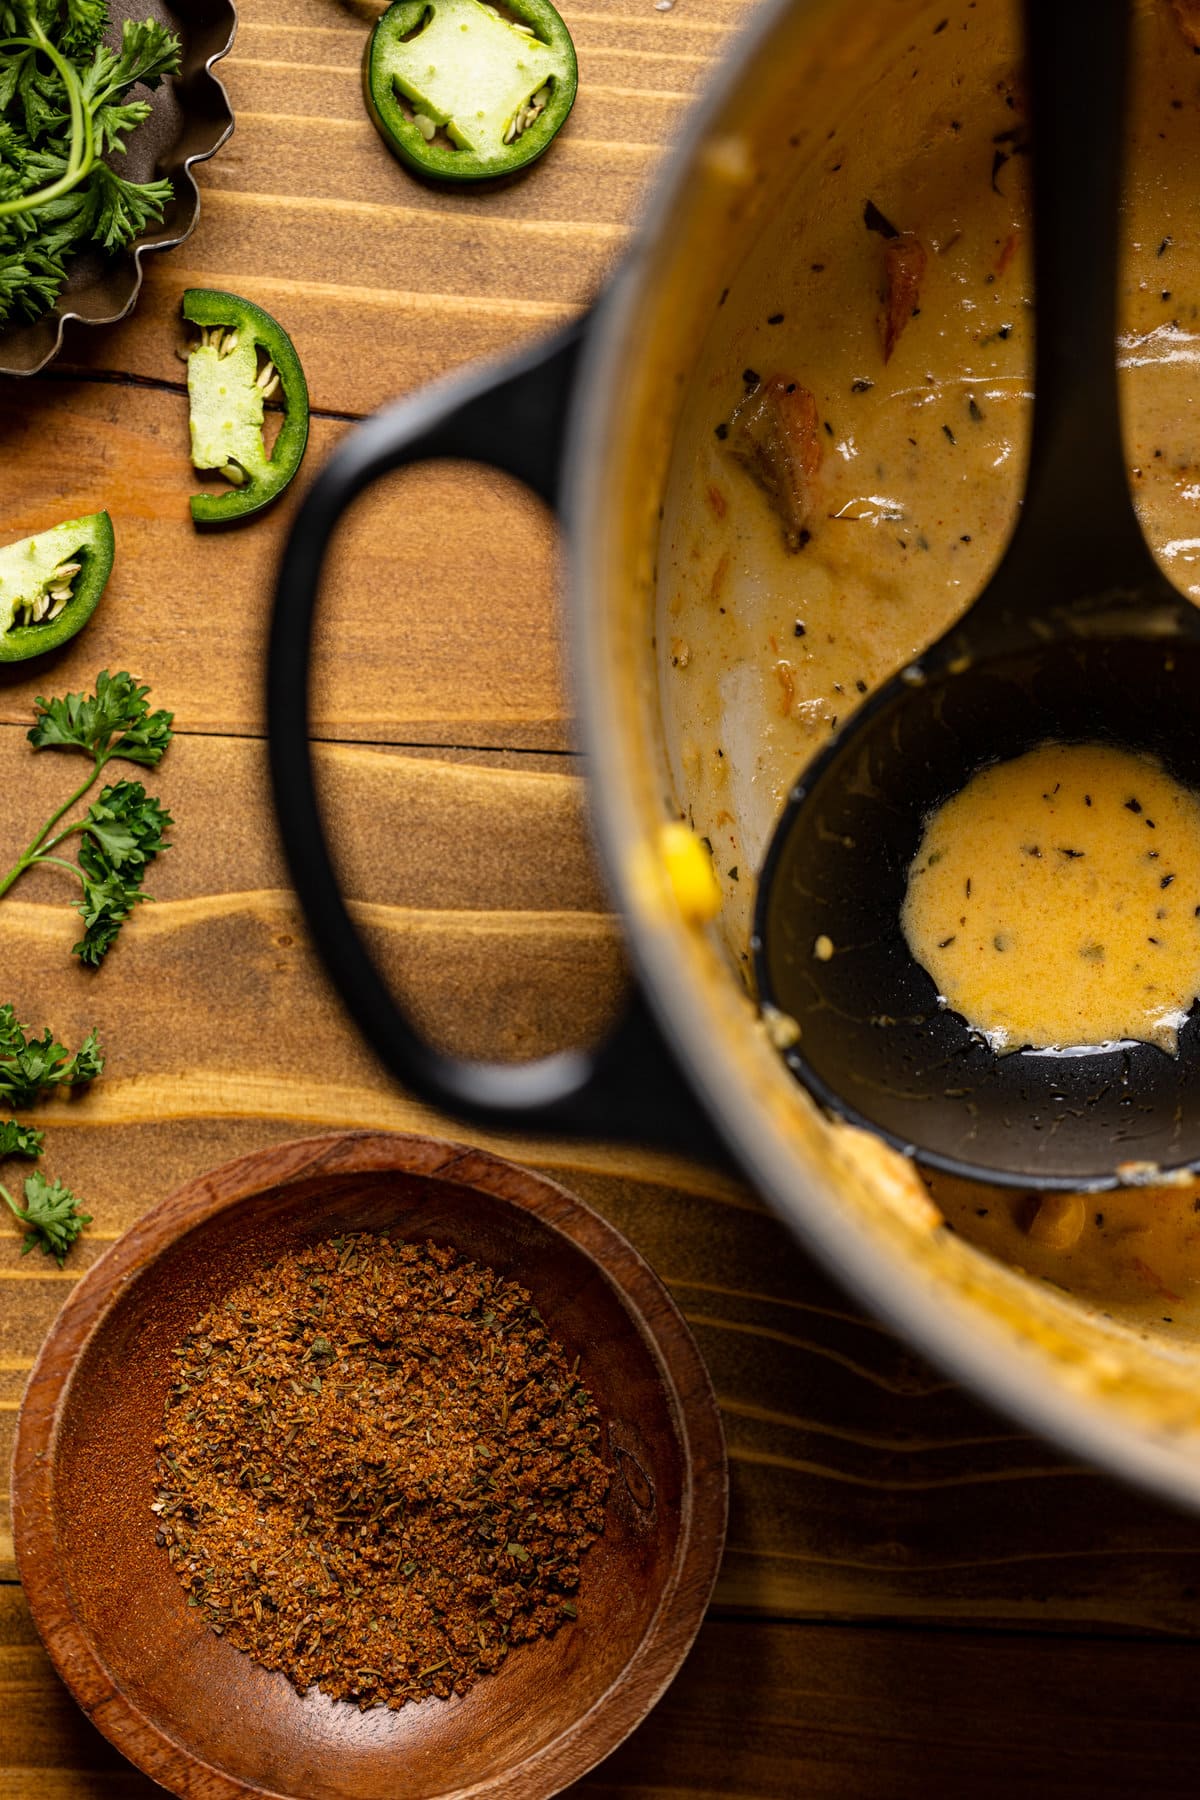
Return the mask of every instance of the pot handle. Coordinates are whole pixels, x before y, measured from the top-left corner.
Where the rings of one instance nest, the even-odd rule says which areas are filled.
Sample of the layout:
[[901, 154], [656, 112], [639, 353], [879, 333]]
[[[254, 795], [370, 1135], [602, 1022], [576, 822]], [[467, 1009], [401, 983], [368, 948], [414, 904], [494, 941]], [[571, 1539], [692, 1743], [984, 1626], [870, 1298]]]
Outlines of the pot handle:
[[418, 1095], [483, 1125], [558, 1135], [619, 1138], [712, 1159], [726, 1154], [678, 1069], [641, 993], [635, 990], [623, 1018], [602, 1045], [515, 1064], [461, 1061], [430, 1046], [394, 1001], [353, 922], [338, 885], [317, 799], [309, 736], [308, 679], [312, 634], [323, 563], [332, 534], [344, 510], [375, 478], [405, 465], [442, 458], [473, 459], [515, 476], [555, 507], [570, 397], [587, 321], [503, 364], [445, 381], [383, 410], [354, 429], [328, 459], [303, 499], [285, 546], [276, 588], [268, 657], [268, 737], [276, 812], [290, 873], [319, 952], [355, 1023], [393, 1074]]

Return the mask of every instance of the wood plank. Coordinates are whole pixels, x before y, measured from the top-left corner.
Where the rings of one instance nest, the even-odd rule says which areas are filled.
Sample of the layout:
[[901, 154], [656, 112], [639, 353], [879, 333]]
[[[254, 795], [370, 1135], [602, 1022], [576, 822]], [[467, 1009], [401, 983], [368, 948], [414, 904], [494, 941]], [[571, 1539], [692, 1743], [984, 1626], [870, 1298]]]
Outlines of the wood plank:
[[[618, 79], [583, 79], [570, 117], [533, 182], [526, 176], [507, 183], [458, 190], [423, 184], [402, 172], [368, 123], [370, 138], [363, 136], [364, 153], [374, 137], [381, 168], [391, 166], [396, 203], [455, 216], [520, 221], [526, 210], [516, 203], [530, 186], [541, 186], [546, 169], [557, 169], [549, 192], [563, 194], [563, 183], [579, 160], [574, 144], [661, 146], [676, 135], [685, 109], [702, 89], [705, 64], [688, 63], [659, 64], [651, 81], [643, 71], [624, 86], [620, 64], [607, 72]], [[222, 74], [237, 116], [243, 99], [253, 112], [287, 113], [299, 118], [365, 122], [361, 81], [361, 47], [343, 44], [341, 37], [308, 44], [301, 55], [257, 55], [238, 50]], [[206, 172], [209, 182], [220, 167], [244, 173], [253, 167], [245, 153], [230, 156], [237, 135]], [[582, 233], [593, 223], [594, 207], [579, 208], [577, 188], [566, 216]], [[545, 201], [539, 196], [528, 203], [540, 209]], [[354, 192], [353, 179], [342, 190]]]
[[471, 217], [468, 229], [458, 209], [412, 204], [407, 194], [388, 205], [349, 198], [334, 200], [274, 193], [241, 192], [211, 185], [206, 189], [204, 227], [192, 242], [192, 253], [231, 271], [226, 285], [236, 287], [235, 273], [249, 269], [265, 275], [307, 281], [326, 280], [332, 268], [347, 285], [488, 296], [499, 306], [507, 296], [578, 305], [591, 296], [618, 261], [627, 233], [615, 223], [590, 220]]
[[[365, 903], [519, 912], [533, 910], [600, 911], [606, 903], [587, 834], [584, 781], [573, 758], [556, 758], [549, 768], [531, 769], [523, 757], [513, 767], [461, 756], [453, 761], [367, 745], [316, 744], [314, 764], [348, 894]], [[159, 858], [147, 887], [163, 900], [281, 887], [281, 868], [268, 791], [265, 748], [254, 739], [212, 739], [178, 734], [159, 768], [149, 773], [113, 763], [112, 773], [140, 774], [175, 815], [171, 851]], [[22, 725], [0, 726], [0, 765], [6, 772], [7, 803], [0, 833], [0, 861], [6, 869], [87, 766], [84, 759], [31, 750]], [[69, 877], [42, 868], [29, 873], [0, 910], [0, 924], [19, 901], [70, 901]]]
[[[215, 160], [204, 181], [206, 191], [235, 194], [270, 203], [276, 197], [336, 203], [349, 192], [355, 204], [403, 214], [409, 226], [431, 234], [445, 218], [501, 229], [519, 245], [523, 222], [554, 223], [569, 217], [581, 183], [594, 182], [597, 198], [588, 223], [623, 227], [634, 218], [662, 152], [657, 132], [636, 140], [619, 137], [613, 99], [593, 102], [600, 114], [594, 136], [565, 135], [532, 192], [517, 184], [491, 194], [452, 198], [414, 182], [398, 188], [396, 162], [359, 106], [349, 115], [340, 109], [346, 96], [326, 94], [328, 83], [306, 70], [304, 82], [264, 81], [267, 70], [255, 69], [257, 75], [238, 114], [239, 128], [227, 154]], [[538, 297], [540, 257], [521, 272], [517, 288], [494, 296], [501, 305], [508, 298]], [[581, 292], [590, 274], [585, 260], [580, 261]], [[269, 192], [263, 193], [262, 170], [271, 169]], [[602, 240], [613, 234], [587, 232]], [[360, 93], [354, 73], [352, 95]]]
[[[664, 34], [642, 16], [640, 33], [633, 21], [621, 23], [605, 15], [575, 13], [573, 35], [580, 68], [580, 86], [583, 98], [599, 84], [638, 89], [685, 88], [693, 92], [712, 75], [719, 61], [720, 33], [707, 35], [700, 48], [681, 48], [678, 41], [664, 42]], [[360, 63], [366, 36], [364, 29], [332, 23], [293, 26], [283, 30], [263, 18], [258, 7], [252, 17], [240, 23], [235, 50], [226, 65], [226, 71], [237, 70], [253, 59], [333, 62], [341, 67]]]
[[[334, 1000], [306, 941], [299, 907], [287, 890], [270, 890], [161, 903], [140, 915], [122, 952], [121, 973], [102, 985], [82, 968], [52, 977], [51, 987], [71, 992], [73, 1014], [90, 1009], [113, 1050], [109, 1085], [146, 1068], [172, 1083], [208, 1066], [229, 1075], [265, 1073], [283, 1086], [306, 1082], [313, 1070], [313, 1053]], [[606, 918], [580, 912], [504, 914], [354, 906], [355, 918], [388, 985], [405, 999], [419, 1027], [433, 1040], [463, 1056], [516, 1059], [543, 1054], [598, 1036], [612, 1009], [622, 966], [615, 925]], [[11, 903], [4, 928], [5, 950], [25, 1014], [35, 1007], [47, 964], [66, 955], [78, 927], [62, 908]], [[349, 1035], [338, 1047], [338, 1083], [367, 1095], [378, 1080], [378, 1067], [364, 1043]], [[171, 994], [171, 1004], [147, 1013], [140, 1031], [136, 995], [147, 981]], [[264, 1030], [276, 1034], [269, 1070], [263, 1070], [259, 1040]], [[212, 1007], [212, 974], [222, 971], [222, 1004]], [[23, 976], [26, 970], [39, 970], [34, 984]]]
[[[1090, 1800], [1191, 1797], [1200, 1781], [1200, 1727], [1187, 1700], [1200, 1676], [1200, 1646], [1158, 1648], [1109, 1641], [1049, 1640], [1029, 1635], [1000, 1639], [974, 1635], [709, 1621], [672, 1689], [628, 1742], [569, 1792], [597, 1800], [702, 1800], [709, 1795], [786, 1800], [800, 1793], [818, 1800], [923, 1800], [943, 1794], [1002, 1800], [1021, 1790], [1045, 1800], [1086, 1795]], [[17, 1589], [0, 1591], [0, 1800], [146, 1800], [162, 1791], [127, 1765], [74, 1705], [48, 1664]]]
[[[618, 43], [635, 50], [666, 48], [715, 52], [733, 29], [745, 23], [754, 9], [748, 0], [687, 0], [666, 13], [648, 10], [644, 0], [565, 0], [560, 10], [580, 48], [594, 42]], [[383, 9], [382, 0], [345, 0], [336, 14], [316, 0], [254, 0], [244, 13], [263, 25], [278, 27], [288, 37], [314, 29], [345, 31], [353, 21], [362, 25], [364, 35]]]
[[[150, 261], [136, 317], [104, 334], [69, 330], [59, 377], [72, 368], [90, 372], [124, 370], [140, 377], [173, 382], [182, 390], [183, 372], [174, 351], [180, 339], [180, 301], [186, 287], [232, 288], [283, 321], [301, 355], [315, 406], [361, 415], [469, 363], [503, 357], [528, 341], [561, 328], [575, 315], [582, 299], [538, 300], [525, 295], [507, 296], [501, 308], [485, 295], [413, 291], [406, 284], [356, 286], [332, 266], [305, 280], [263, 273], [252, 265], [232, 272], [213, 261], [199, 261], [207, 240], [195, 239], [172, 257]], [[382, 350], [369, 359], [354, 355], [352, 346], [364, 336]]]
[[[476, 467], [437, 465], [389, 476], [356, 505], [331, 553], [313, 664], [313, 730], [318, 737], [562, 748], [570, 741], [559, 668], [553, 525], [541, 503], [509, 479]], [[189, 467], [185, 394], [105, 384], [41, 380], [0, 383], [0, 458], [6, 470], [6, 539], [106, 506], [113, 513], [118, 561], [103, 603], [88, 626], [54, 662], [55, 689], [87, 689], [99, 667], [132, 667], [187, 731], [262, 733], [265, 627], [280, 544], [299, 497], [298, 489], [245, 529], [201, 535], [191, 524], [186, 499], [198, 484]], [[17, 670], [0, 692], [0, 721], [26, 722], [48, 675]], [[346, 427], [318, 419], [311, 433], [308, 457], [315, 468]], [[57, 442], [72, 446], [67, 465], [47, 450]]]
[[1079, 1794], [1094, 1800], [1194, 1794], [1200, 1774], [1200, 1735], [1188, 1700], [1195, 1650], [1158, 1652], [1095, 1640], [1058, 1642], [1027, 1636], [992, 1641], [968, 1634], [715, 1625], [708, 1626], [675, 1686], [644, 1726], [577, 1790], [599, 1800], [635, 1793], [643, 1800], [715, 1795], [771, 1800], [800, 1795], [825, 1800], [926, 1800], [939, 1795], [1005, 1800], [1022, 1791], [1046, 1800]]

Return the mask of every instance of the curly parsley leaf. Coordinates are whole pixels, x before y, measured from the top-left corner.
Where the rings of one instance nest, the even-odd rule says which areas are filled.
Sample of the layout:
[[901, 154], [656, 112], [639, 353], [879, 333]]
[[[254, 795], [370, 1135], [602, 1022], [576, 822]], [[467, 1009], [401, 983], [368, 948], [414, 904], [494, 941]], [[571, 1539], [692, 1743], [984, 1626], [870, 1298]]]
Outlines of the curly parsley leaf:
[[95, 131], [104, 151], [122, 153], [125, 149], [125, 140], [151, 113], [152, 107], [149, 101], [130, 101], [123, 104], [115, 103], [100, 107], [95, 116]]
[[[0, 1098], [13, 1108], [25, 1108], [53, 1088], [77, 1086], [98, 1076], [103, 1067], [103, 1054], [94, 1028], [73, 1056], [56, 1040], [48, 1027], [39, 1038], [18, 1020], [14, 1005], [0, 1005]], [[0, 1197], [28, 1230], [22, 1246], [22, 1255], [37, 1247], [63, 1264], [67, 1251], [92, 1216], [83, 1211], [76, 1196], [59, 1181], [51, 1181], [37, 1168], [24, 1182], [25, 1205], [19, 1205], [8, 1190], [0, 1185]], [[14, 1118], [0, 1119], [0, 1158], [20, 1156], [36, 1161], [44, 1151], [44, 1133]]]
[[[25, 132], [25, 120], [8, 116], [15, 113], [15, 103], [20, 96], [24, 112], [23, 92], [32, 85], [36, 72], [36, 51], [31, 48], [11, 52], [0, 61], [0, 111], [4, 116], [2, 128], [6, 135], [3, 145], [12, 175], [8, 190], [15, 194], [25, 192], [24, 187], [17, 177], [24, 171], [25, 159], [21, 152], [30, 148]], [[0, 22], [0, 32], [5, 29]]]
[[94, 108], [107, 104], [112, 97], [124, 94], [131, 87], [138, 84], [154, 89], [163, 77], [179, 70], [180, 42], [161, 22], [149, 19], [140, 22], [127, 19], [123, 23], [121, 44], [117, 51], [102, 45], [80, 82], [85, 100]]
[[83, 824], [83, 836], [78, 863], [83, 875], [83, 895], [77, 907], [85, 923], [85, 936], [72, 948], [86, 966], [98, 966], [113, 944], [121, 926], [135, 906], [149, 897], [139, 891], [148, 865], [166, 845], [164, 830], [173, 823], [170, 815], [136, 782], [124, 782], [103, 790]]
[[55, 298], [61, 286], [62, 271], [55, 261], [32, 250], [25, 254], [9, 253], [0, 250], [0, 308], [8, 301], [12, 310], [21, 316], [33, 320]]
[[44, 1134], [35, 1128], [23, 1125], [13, 1118], [0, 1121], [0, 1157], [20, 1156], [35, 1159], [41, 1155], [44, 1145]]
[[64, 12], [65, 16], [60, 35], [62, 47], [70, 53], [76, 56], [92, 51], [99, 42], [108, 21], [106, 0], [65, 0]]
[[88, 226], [91, 237], [109, 252], [130, 242], [149, 225], [160, 220], [173, 191], [167, 179], [142, 183], [127, 181], [105, 164], [98, 163], [88, 190], [91, 206], [89, 211]]
[[103, 858], [113, 870], [143, 869], [167, 845], [164, 833], [174, 822], [156, 798], [147, 795], [140, 781], [123, 781], [103, 789], [99, 798], [90, 808], [84, 826], [87, 841], [79, 859], [88, 868]]
[[114, 756], [146, 766], [157, 765], [171, 741], [173, 714], [160, 710], [150, 714], [147, 697], [150, 687], [139, 683], [126, 670], [113, 675], [106, 669], [97, 676], [94, 695], [72, 694], [49, 700], [39, 696], [35, 702], [35, 722], [27, 737], [35, 749], [52, 748], [79, 749], [105, 761]]
[[51, 1181], [39, 1170], [35, 1170], [24, 1182], [25, 1206], [21, 1207], [5, 1187], [0, 1184], [0, 1194], [18, 1220], [29, 1228], [22, 1246], [22, 1255], [36, 1248], [54, 1259], [62, 1268], [68, 1251], [93, 1217], [81, 1209], [78, 1197], [59, 1180]]
[[119, 875], [109, 874], [98, 880], [84, 880], [82, 899], [76, 904], [85, 924], [84, 936], [72, 946], [72, 951], [87, 967], [98, 967], [114, 944], [121, 927], [139, 902], [145, 901], [148, 897], [140, 892], [137, 883], [125, 881]]
[[103, 1053], [95, 1029], [90, 1030], [80, 1048], [73, 1055], [55, 1039], [48, 1026], [40, 1037], [30, 1035], [28, 1027], [20, 1023], [10, 1002], [0, 1006], [0, 1102], [16, 1112], [29, 1107], [48, 1091], [57, 1087], [73, 1088], [90, 1081], [100, 1074], [104, 1065]]
[[0, 0], [0, 34], [5, 36], [18, 35], [30, 28], [34, 21], [44, 30], [52, 30], [54, 17], [57, 11], [57, 0]]

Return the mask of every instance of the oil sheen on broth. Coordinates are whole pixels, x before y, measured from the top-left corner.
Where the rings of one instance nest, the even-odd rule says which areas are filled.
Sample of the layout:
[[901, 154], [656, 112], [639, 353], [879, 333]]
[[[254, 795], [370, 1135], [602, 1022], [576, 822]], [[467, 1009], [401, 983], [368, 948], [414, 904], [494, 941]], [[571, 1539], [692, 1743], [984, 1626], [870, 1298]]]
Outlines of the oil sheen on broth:
[[986, 767], [932, 815], [911, 868], [901, 922], [912, 953], [934, 979], [942, 1003], [961, 1015], [998, 1051], [1146, 1041], [1174, 1054], [1178, 1031], [1200, 990], [1200, 799], [1148, 758], [1105, 744], [1046, 744], [1016, 759]]
[[[1017, 515], [1028, 436], [1033, 335], [1028, 192], [1029, 164], [1014, 7], [946, 2], [898, 29], [889, 53], [856, 69], [859, 96], [846, 106], [835, 84], [806, 98], [790, 142], [787, 197], [724, 291], [682, 406], [660, 531], [657, 636], [662, 714], [678, 811], [708, 844], [724, 896], [720, 926], [732, 957], [745, 967], [756, 878], [773, 823], [797, 774], [862, 698], [946, 629], [982, 588]], [[1137, 14], [1118, 351], [1129, 480], [1148, 541], [1179, 590], [1200, 600], [1200, 307], [1194, 170], [1200, 166], [1200, 60], [1170, 0], [1141, 0]], [[1017, 1204], [969, 1189], [937, 1197], [960, 1231], [981, 1238]], [[1185, 1191], [1160, 1199], [1178, 1222], [1184, 1264], [1170, 1286], [1200, 1283], [1200, 1219]], [[780, 445], [796, 447], [793, 481], [781, 482], [769, 459]], [[1017, 1225], [988, 1244], [1010, 1258], [1027, 1233]], [[1102, 1231], [1089, 1222], [1079, 1243], [1108, 1242], [1115, 1206]], [[1108, 1263], [1098, 1251], [1089, 1291], [1103, 1294]], [[1029, 1240], [1029, 1259], [1065, 1256]], [[1129, 1206], [1157, 1204], [1144, 1189]]]

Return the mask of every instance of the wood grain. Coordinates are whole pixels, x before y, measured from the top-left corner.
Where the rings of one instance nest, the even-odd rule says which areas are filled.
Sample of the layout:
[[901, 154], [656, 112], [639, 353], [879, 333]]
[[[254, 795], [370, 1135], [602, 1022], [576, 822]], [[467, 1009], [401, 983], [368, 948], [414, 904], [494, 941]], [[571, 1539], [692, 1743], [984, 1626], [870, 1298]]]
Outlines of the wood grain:
[[[377, 6], [363, 0], [243, 0], [240, 39], [226, 68], [239, 129], [202, 178], [203, 218], [189, 244], [150, 263], [137, 313], [113, 331], [76, 333], [46, 378], [0, 385], [0, 541], [101, 504], [115, 513], [119, 561], [101, 612], [53, 667], [0, 681], [1, 847], [19, 846], [64, 789], [64, 764], [31, 754], [22, 739], [35, 693], [86, 687], [101, 666], [132, 667], [183, 729], [155, 783], [179, 821], [145, 909], [98, 977], [73, 967], [67, 878], [39, 874], [0, 907], [4, 997], [71, 1038], [99, 1023], [110, 1065], [86, 1099], [45, 1109], [51, 1168], [84, 1192], [97, 1219], [61, 1273], [0, 1231], [0, 1456], [7, 1457], [20, 1391], [39, 1344], [79, 1272], [163, 1193], [231, 1156], [323, 1128], [368, 1125], [471, 1136], [399, 1092], [355, 1038], [309, 952], [274, 841], [263, 764], [262, 652], [275, 562], [294, 498], [244, 532], [201, 539], [193, 533], [178, 308], [186, 285], [244, 292], [281, 318], [301, 350], [315, 406], [310, 472], [356, 416], [480, 356], [497, 356], [575, 316], [612, 270], [672, 136], [751, 8], [749, 0], [604, 0], [562, 5], [579, 47], [583, 87], [573, 119], [541, 165], [490, 193], [439, 194], [408, 179], [364, 121], [356, 62]], [[611, 1145], [517, 1142], [497, 1147], [569, 1184], [629, 1235], [669, 1282], [713, 1373], [731, 1454], [732, 1521], [714, 1616], [681, 1678], [646, 1726], [580, 1791], [657, 1800], [707, 1796], [1188, 1795], [1200, 1780], [1194, 1709], [1200, 1582], [1194, 1526], [1074, 1466], [984, 1411], [838, 1294], [745, 1188], [716, 1171]], [[429, 1027], [460, 1047], [522, 1055], [598, 1032], [619, 1002], [622, 957], [590, 851], [561, 668], [554, 527], [530, 497], [485, 471], [435, 468], [380, 487], [342, 534], [324, 600], [314, 699], [322, 787], [350, 892], [389, 968]], [[155, 1792], [84, 1723], [47, 1668], [16, 1587], [0, 1587], [0, 1800], [135, 1800]], [[13, 1574], [6, 1513], [0, 1528], [0, 1574]]]
[[[638, 1733], [570, 1793], [592, 1800], [704, 1800], [719, 1793], [726, 1800], [862, 1799], [865, 1794], [907, 1800], [968, 1793], [982, 1800], [1008, 1800], [1015, 1793], [1108, 1800], [1154, 1795], [1167, 1800], [1190, 1800], [1200, 1782], [1200, 1731], [1188, 1699], [1200, 1677], [1200, 1650], [1176, 1646], [1167, 1660], [1147, 1656], [1145, 1644], [1011, 1635], [712, 1621], [705, 1627], [676, 1684]], [[39, 1644], [17, 1589], [0, 1592], [0, 1800], [150, 1800], [163, 1791], [124, 1763], [68, 1698]]]

